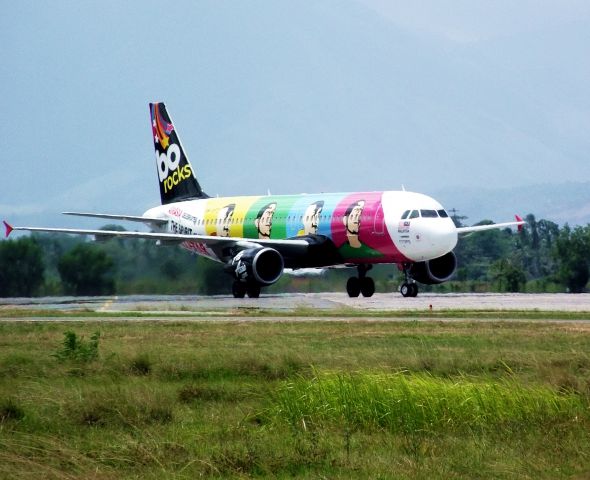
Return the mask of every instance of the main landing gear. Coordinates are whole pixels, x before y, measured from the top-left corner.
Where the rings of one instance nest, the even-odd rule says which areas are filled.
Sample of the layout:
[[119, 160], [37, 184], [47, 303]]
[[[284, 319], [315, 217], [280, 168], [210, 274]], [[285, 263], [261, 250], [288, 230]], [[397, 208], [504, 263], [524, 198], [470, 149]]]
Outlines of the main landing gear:
[[261, 290], [261, 286], [257, 284], [253, 283], [246, 283], [235, 281], [232, 285], [232, 291], [234, 298], [244, 298], [246, 294], [251, 298], [259, 298]]
[[375, 285], [374, 280], [370, 277], [366, 276], [366, 274], [372, 267], [372, 265], [364, 265], [362, 264], [357, 267], [358, 271], [358, 277], [350, 277], [347, 282], [346, 289], [349, 297], [358, 297], [360, 293], [365, 297], [371, 297], [375, 291]]
[[405, 280], [400, 287], [400, 292], [403, 297], [416, 297], [418, 294], [418, 286], [416, 282], [410, 277], [409, 272], [409, 266], [405, 265], [403, 267], [403, 271], [405, 278]]

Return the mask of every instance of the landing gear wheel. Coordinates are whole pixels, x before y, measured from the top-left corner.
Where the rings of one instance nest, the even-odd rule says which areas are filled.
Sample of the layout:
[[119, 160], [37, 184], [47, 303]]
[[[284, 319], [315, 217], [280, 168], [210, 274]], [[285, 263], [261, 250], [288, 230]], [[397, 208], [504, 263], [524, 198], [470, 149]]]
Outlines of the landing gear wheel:
[[370, 277], [365, 277], [361, 279], [360, 280], [360, 290], [361, 294], [365, 297], [370, 297], [374, 294], [375, 290], [375, 285], [374, 280]]
[[418, 293], [418, 287], [416, 283], [408, 283], [404, 282], [401, 286], [400, 289], [400, 293], [401, 293], [403, 297], [416, 297]]
[[244, 298], [246, 293], [246, 285], [241, 282], [237, 281], [235, 281], [232, 285], [232, 293], [235, 299], [236, 298]]
[[358, 297], [361, 291], [361, 283], [358, 277], [350, 277], [347, 282], [346, 289], [349, 296], [350, 297]]
[[261, 288], [260, 285], [254, 284], [250, 284], [252, 285], [248, 285], [246, 290], [249, 298], [259, 298], [261, 292]]

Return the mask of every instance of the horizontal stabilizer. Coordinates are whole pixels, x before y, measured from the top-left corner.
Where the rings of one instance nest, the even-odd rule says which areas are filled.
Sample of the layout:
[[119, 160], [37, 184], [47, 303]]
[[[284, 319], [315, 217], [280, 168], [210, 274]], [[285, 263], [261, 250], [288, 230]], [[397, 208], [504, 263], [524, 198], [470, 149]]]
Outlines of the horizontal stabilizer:
[[100, 218], [112, 220], [116, 220], [138, 222], [152, 224], [165, 224], [169, 221], [164, 219], [158, 218], [154, 218], [139, 216], [121, 215], [107, 214], [97, 213], [75, 212], [61, 212], [65, 215], [79, 216], [86, 217]]

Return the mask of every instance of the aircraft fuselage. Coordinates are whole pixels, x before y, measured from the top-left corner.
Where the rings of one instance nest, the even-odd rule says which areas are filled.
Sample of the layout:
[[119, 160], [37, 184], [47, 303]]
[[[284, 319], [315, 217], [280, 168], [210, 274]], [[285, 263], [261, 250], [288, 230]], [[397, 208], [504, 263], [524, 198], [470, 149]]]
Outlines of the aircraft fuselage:
[[[457, 242], [457, 232], [453, 221], [448, 217], [441, 204], [432, 198], [422, 194], [403, 191], [371, 192], [223, 197], [184, 201], [155, 207], [145, 212], [143, 216], [168, 220], [161, 228], [161, 232], [227, 237], [247, 239], [293, 239], [308, 235], [320, 236], [334, 243], [343, 264], [419, 262], [440, 257], [453, 250]], [[206, 244], [195, 241], [183, 242], [184, 247], [199, 254], [221, 261], [219, 253]]]

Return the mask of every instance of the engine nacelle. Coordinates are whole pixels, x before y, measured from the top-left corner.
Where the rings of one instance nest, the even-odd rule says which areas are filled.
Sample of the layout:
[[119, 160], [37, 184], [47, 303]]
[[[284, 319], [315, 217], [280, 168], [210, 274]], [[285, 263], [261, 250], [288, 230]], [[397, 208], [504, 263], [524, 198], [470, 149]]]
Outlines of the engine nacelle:
[[441, 257], [423, 262], [413, 263], [409, 270], [410, 276], [415, 280], [421, 283], [430, 285], [443, 283], [451, 278], [455, 271], [457, 266], [457, 261], [454, 252], [450, 252]]
[[284, 266], [284, 261], [282, 255], [275, 249], [267, 248], [253, 248], [240, 251], [232, 260], [231, 265], [231, 270], [236, 279], [243, 282], [254, 282], [263, 285], [270, 285], [278, 281], [283, 272]]

